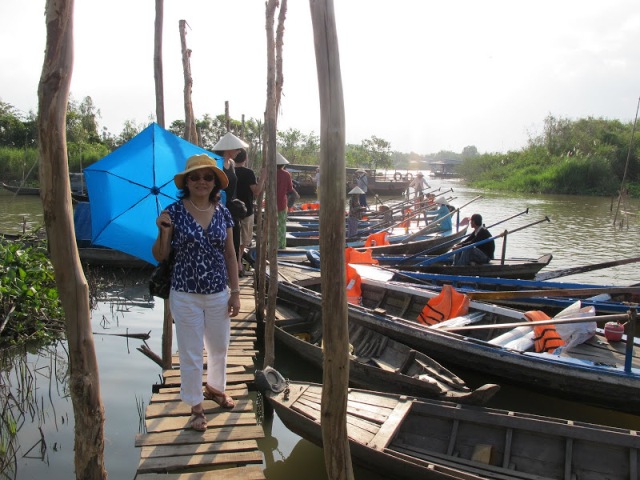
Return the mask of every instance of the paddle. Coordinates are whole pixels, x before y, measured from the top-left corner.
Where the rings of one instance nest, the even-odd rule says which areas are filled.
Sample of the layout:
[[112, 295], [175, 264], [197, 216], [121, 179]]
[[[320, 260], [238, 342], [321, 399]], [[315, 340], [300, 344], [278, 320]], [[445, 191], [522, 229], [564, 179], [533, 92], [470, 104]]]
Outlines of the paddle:
[[401, 243], [407, 243], [424, 234], [430, 230], [433, 230], [433, 227], [437, 225], [447, 218], [458, 212], [463, 208], [483, 197], [480, 195], [478, 195], [462, 206], [457, 208], [441, 218], [430, 223], [422, 229], [410, 235], [404, 239]]
[[[413, 259], [417, 257], [429, 254], [432, 251], [441, 248], [440, 246], [436, 246], [417, 253], [403, 259], [397, 264], [401, 264], [400, 265]], [[487, 228], [491, 228], [512, 219], [524, 214], [528, 214], [529, 207], [525, 209], [525, 210], [519, 213], [495, 223]]]
[[434, 330], [449, 331], [468, 330], [491, 329], [495, 328], [500, 329], [505, 329], [523, 326], [528, 326], [532, 327], [542, 325], [551, 325], [577, 323], [614, 321], [623, 322], [629, 321], [631, 317], [629, 313], [625, 314], [617, 314], [582, 317], [567, 317], [531, 322], [532, 321], [514, 322], [501, 324], [473, 325], [455, 326], [438, 328]]
[[425, 266], [430, 265], [439, 261], [444, 260], [455, 254], [475, 247], [479, 245], [493, 241], [499, 238], [504, 237], [509, 234], [512, 234], [524, 229], [546, 221], [551, 222], [547, 215], [542, 219], [515, 229], [510, 232], [506, 230], [499, 234], [485, 239], [448, 252], [444, 254], [428, 259], [416, 265]]
[[597, 270], [632, 263], [640, 262], [640, 256], [631, 258], [614, 261], [609, 261], [596, 264], [587, 265], [580, 267], [573, 267], [565, 269], [539, 273], [536, 275], [535, 280], [539, 280], [543, 281], [565, 276]]
[[633, 293], [635, 294], [640, 293], [640, 287], [605, 287], [601, 288], [597, 287], [596, 288], [558, 289], [522, 290], [514, 290], [490, 292], [485, 291], [479, 292], [467, 292], [466, 294], [472, 299], [482, 301], [506, 299], [537, 297], [542, 297], [581, 296], [593, 296], [604, 293], [611, 294]]

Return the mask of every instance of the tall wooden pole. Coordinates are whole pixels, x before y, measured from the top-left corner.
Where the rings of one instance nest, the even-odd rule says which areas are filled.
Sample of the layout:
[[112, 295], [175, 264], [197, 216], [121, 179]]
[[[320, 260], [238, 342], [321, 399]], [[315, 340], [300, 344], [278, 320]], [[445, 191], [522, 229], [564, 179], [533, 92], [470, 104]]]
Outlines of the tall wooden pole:
[[186, 20], [179, 20], [179, 28], [181, 41], [183, 70], [184, 76], [184, 98], [185, 120], [185, 129], [184, 138], [188, 141], [197, 145], [199, 144], [191, 97], [193, 81], [191, 76], [190, 61], [191, 50], [186, 47]]
[[77, 479], [94, 480], [107, 478], [104, 461], [104, 410], [100, 395], [99, 373], [92, 332], [88, 285], [82, 269], [75, 240], [75, 231], [73, 221], [66, 138], [66, 115], [73, 64], [73, 0], [47, 0], [45, 10], [47, 36], [44, 62], [38, 89], [39, 108], [38, 121], [41, 196], [51, 259], [54, 269], [58, 293], [64, 310], [69, 354], [70, 375], [69, 382], [75, 422], [75, 473]]
[[265, 323], [265, 352], [263, 366], [274, 366], [275, 356], [275, 343], [274, 336], [275, 308], [278, 285], [277, 252], [278, 242], [277, 238], [276, 171], [276, 147], [277, 115], [275, 81], [274, 17], [278, 2], [277, 0], [269, 0], [266, 6], [267, 60], [267, 94], [265, 126], [266, 130], [266, 140], [265, 144], [266, 150], [267, 179], [266, 186], [266, 208], [268, 232], [266, 258], [269, 263], [269, 283]]
[[344, 210], [346, 201], [345, 136], [345, 118], [338, 43], [333, 0], [310, 0], [318, 80], [321, 117], [320, 138], [320, 167], [322, 172], [332, 172], [331, 181], [327, 181], [327, 175], [321, 176], [320, 195], [323, 200], [320, 212], [320, 242], [324, 362], [321, 419], [325, 463], [329, 479], [354, 479], [346, 427], [347, 393], [349, 379], [348, 358], [349, 340], [347, 318], [346, 275], [344, 248], [335, 247], [345, 244]]
[[155, 0], [155, 7], [156, 15], [155, 19], [154, 40], [154, 72], [156, 103], [156, 114], [157, 122], [161, 127], [165, 128], [164, 98], [163, 87], [163, 74], [162, 51], [163, 17], [163, 12], [164, 0]]

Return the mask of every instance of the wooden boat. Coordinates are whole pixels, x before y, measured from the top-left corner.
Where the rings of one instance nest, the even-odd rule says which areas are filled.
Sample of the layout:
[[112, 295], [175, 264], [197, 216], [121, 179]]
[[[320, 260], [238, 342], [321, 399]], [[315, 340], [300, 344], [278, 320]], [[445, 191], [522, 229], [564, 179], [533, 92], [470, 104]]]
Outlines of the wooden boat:
[[11, 192], [17, 195], [39, 195], [41, 190], [37, 187], [19, 186], [9, 185], [3, 182], [2, 183], [2, 187]]
[[[536, 259], [502, 259], [492, 260], [489, 264], [475, 265], [453, 265], [449, 263], [440, 262], [423, 266], [419, 264], [433, 257], [419, 256], [413, 258], [409, 255], [380, 254], [371, 256], [383, 268], [391, 268], [394, 272], [394, 280], [403, 281], [414, 278], [411, 274], [415, 272], [441, 275], [475, 277], [499, 277], [505, 279], [533, 279], [540, 270], [548, 265], [553, 258], [551, 254], [546, 254]], [[319, 252], [310, 250], [307, 255], [311, 266], [319, 268]]]
[[[386, 253], [389, 254], [411, 254], [423, 252], [431, 247], [427, 243], [421, 250], [419, 245], [415, 245], [416, 242], [424, 240], [428, 241], [432, 241], [434, 247], [442, 243], [446, 244], [447, 248], [429, 252], [435, 254], [446, 251], [459, 240], [466, 235], [469, 223], [468, 218], [463, 218], [460, 223], [457, 230], [451, 230], [447, 232], [438, 232], [426, 234], [413, 238], [413, 235], [408, 234], [396, 235], [390, 235], [388, 238], [390, 245], [381, 245], [376, 247], [373, 253], [378, 254]], [[311, 235], [305, 232], [290, 232], [286, 234], [287, 247], [313, 247], [318, 248], [319, 244], [319, 235]], [[361, 238], [347, 241], [345, 246], [350, 246], [356, 248], [365, 248], [366, 236]], [[414, 243], [415, 249], [409, 246], [410, 243]], [[455, 240], [450, 243], [449, 240]]]
[[[437, 296], [437, 292], [384, 278], [370, 278], [366, 265], [356, 265], [361, 274], [362, 306], [349, 304], [349, 317], [352, 322], [364, 325], [412, 347], [447, 365], [453, 365], [477, 371], [497, 379], [577, 400], [633, 413], [640, 411], [640, 356], [637, 351], [640, 340], [629, 337], [627, 343], [607, 341], [605, 337], [597, 333], [587, 341], [569, 349], [560, 349], [554, 353], [540, 353], [503, 341], [507, 337], [519, 333], [521, 338], [532, 333], [516, 329], [527, 322], [523, 311], [497, 305], [471, 300], [467, 314], [429, 328], [417, 320], [429, 300]], [[292, 282], [280, 282], [279, 291], [296, 303], [320, 290], [320, 270], [293, 265], [279, 265], [279, 273]], [[586, 318], [590, 323], [611, 320], [610, 316]]]
[[[426, 355], [370, 329], [365, 326], [349, 323], [350, 356], [349, 361], [349, 380], [352, 385], [379, 390], [425, 397], [445, 399], [467, 404], [485, 404], [499, 391], [499, 385], [487, 384], [475, 389], [469, 388], [461, 378]], [[306, 298], [306, 302], [291, 302], [284, 298], [278, 298], [276, 313], [275, 337], [291, 350], [321, 369], [323, 365], [322, 332], [322, 309], [320, 296]]]
[[[393, 394], [354, 389], [348, 389], [347, 431], [352, 459], [357, 463], [396, 479], [445, 479], [540, 480], [601, 479], [636, 480], [640, 474], [640, 435], [631, 430], [557, 418], [434, 400], [419, 399]], [[321, 418], [322, 385], [290, 381], [287, 389], [280, 393], [266, 392], [268, 400], [285, 426], [298, 435], [322, 447]]]
[[[504, 274], [500, 277], [440, 274], [408, 271], [402, 269], [394, 270], [392, 279], [397, 281], [414, 283], [416, 285], [424, 285], [430, 288], [437, 288], [447, 284], [453, 285], [457, 290], [465, 293], [484, 292], [503, 292], [492, 297], [490, 302], [522, 309], [542, 309], [547, 312], [559, 312], [580, 300], [583, 307], [594, 307], [599, 314], [615, 314], [626, 313], [631, 307], [637, 307], [640, 302], [640, 295], [630, 292], [621, 292], [622, 288], [637, 289], [637, 285], [619, 288], [609, 285], [588, 284], [575, 282], [558, 282], [508, 278]], [[525, 292], [522, 296], [517, 296], [518, 291]], [[537, 291], [538, 295], [531, 295]]]
[[[367, 195], [372, 196], [376, 195], [383, 196], [400, 196], [405, 192], [410, 182], [408, 175], [396, 172], [390, 176], [378, 171], [365, 169], [368, 176], [368, 188]], [[299, 194], [304, 196], [316, 194], [316, 184], [314, 176], [316, 171], [317, 165], [308, 165], [288, 164], [286, 168], [291, 174], [293, 179], [298, 185], [296, 188]], [[348, 180], [350, 180], [357, 168], [346, 168]]]

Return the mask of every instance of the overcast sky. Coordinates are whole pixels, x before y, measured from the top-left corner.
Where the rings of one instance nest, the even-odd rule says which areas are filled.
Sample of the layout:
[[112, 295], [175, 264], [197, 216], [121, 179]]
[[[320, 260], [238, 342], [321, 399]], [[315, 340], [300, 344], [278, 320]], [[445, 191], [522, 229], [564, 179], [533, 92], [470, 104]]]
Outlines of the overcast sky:
[[[393, 150], [424, 154], [447, 150], [459, 152], [466, 146], [475, 145], [480, 152], [502, 152], [525, 147], [528, 137], [539, 134], [546, 115], [575, 119], [591, 116], [633, 122], [640, 93], [640, 8], [637, 0], [451, 0], [334, 0], [338, 29], [348, 143], [357, 143], [374, 135], [390, 142]], [[193, 104], [196, 117], [224, 113], [224, 101], [229, 101], [232, 118], [261, 118], [265, 109], [266, 63], [265, 0], [166, 0], [165, 5], [163, 50], [166, 124], [183, 118], [183, 80], [178, 23], [181, 18], [188, 22], [187, 46], [192, 50]], [[71, 92], [76, 101], [90, 95], [101, 112], [100, 124], [118, 135], [126, 119], [142, 124], [155, 112], [153, 65], [154, 0], [75, 0], [75, 57]], [[42, 66], [45, 42], [44, 0], [0, 0], [0, 99], [25, 112], [37, 109], [37, 88]], [[289, 0], [284, 39], [284, 87], [278, 129], [296, 128], [305, 133], [320, 133], [317, 81], [309, 3], [305, 0]]]

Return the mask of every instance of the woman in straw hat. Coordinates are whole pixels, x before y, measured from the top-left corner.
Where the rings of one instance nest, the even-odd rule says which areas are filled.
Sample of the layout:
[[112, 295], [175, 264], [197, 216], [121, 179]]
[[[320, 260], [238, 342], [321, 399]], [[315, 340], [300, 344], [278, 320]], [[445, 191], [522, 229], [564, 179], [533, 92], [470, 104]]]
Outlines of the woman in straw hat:
[[[229, 131], [215, 144], [212, 150], [217, 154], [224, 158], [223, 170], [229, 181], [228, 186], [224, 189], [226, 198], [225, 203], [228, 209], [232, 201], [237, 198], [237, 177], [235, 171], [235, 166], [234, 159], [243, 148], [248, 148], [248, 144]], [[240, 240], [240, 218], [234, 217], [233, 236], [233, 244], [237, 256], [239, 252]]]
[[438, 197], [435, 201], [437, 206], [436, 215], [433, 222], [439, 222], [437, 228], [440, 231], [450, 231], [452, 228], [452, 215], [450, 215], [450, 211], [448, 203], [443, 197]]
[[[230, 335], [230, 317], [237, 315], [240, 307], [238, 279], [238, 266], [232, 241], [232, 218], [226, 207], [219, 202], [220, 190], [228, 186], [228, 179], [222, 170], [218, 168], [214, 159], [203, 153], [188, 158], [185, 170], [175, 175], [174, 182], [180, 190], [178, 201], [168, 206], [155, 221], [160, 232], [152, 248], [153, 255], [159, 261], [167, 259], [173, 250], [174, 259], [169, 300], [171, 312], [175, 322], [181, 374], [181, 400], [191, 406], [190, 427], [198, 431], [206, 431], [207, 420], [204, 414], [203, 397], [212, 400], [227, 410], [235, 406], [234, 400], [225, 393], [226, 379], [226, 361]], [[204, 395], [202, 387], [203, 363], [203, 347], [207, 353], [207, 379]]]

